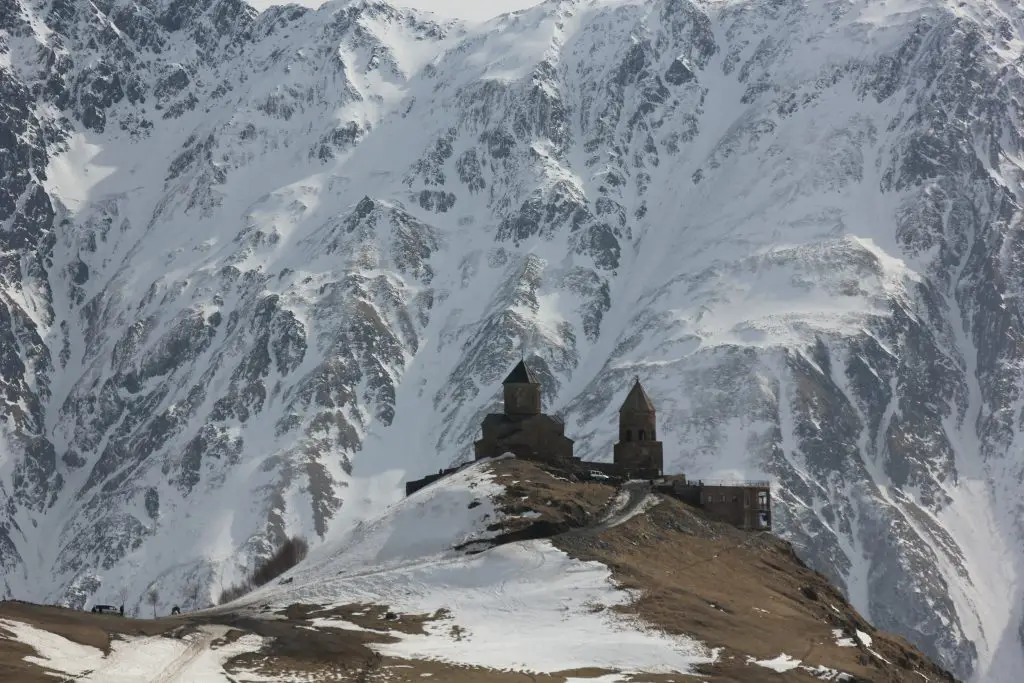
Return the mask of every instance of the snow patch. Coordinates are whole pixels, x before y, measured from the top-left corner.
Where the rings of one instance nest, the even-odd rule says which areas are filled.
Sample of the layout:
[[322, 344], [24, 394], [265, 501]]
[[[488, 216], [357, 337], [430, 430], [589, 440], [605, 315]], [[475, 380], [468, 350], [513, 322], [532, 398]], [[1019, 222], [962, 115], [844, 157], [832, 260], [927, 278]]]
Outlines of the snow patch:
[[116, 173], [120, 165], [114, 161], [103, 157], [104, 146], [91, 141], [89, 136], [82, 133], [72, 133], [67, 142], [67, 150], [51, 159], [46, 170], [47, 180], [44, 184], [47, 190], [56, 195], [70, 209], [75, 210], [97, 199], [94, 190], [102, 181]]
[[832, 629], [833, 636], [835, 639], [837, 647], [855, 647], [856, 645], [853, 638], [845, 637], [842, 629]]
[[802, 662], [784, 653], [772, 659], [768, 660], [758, 660], [752, 657], [747, 657], [747, 663], [756, 665], [773, 670], [780, 673], [799, 668]]

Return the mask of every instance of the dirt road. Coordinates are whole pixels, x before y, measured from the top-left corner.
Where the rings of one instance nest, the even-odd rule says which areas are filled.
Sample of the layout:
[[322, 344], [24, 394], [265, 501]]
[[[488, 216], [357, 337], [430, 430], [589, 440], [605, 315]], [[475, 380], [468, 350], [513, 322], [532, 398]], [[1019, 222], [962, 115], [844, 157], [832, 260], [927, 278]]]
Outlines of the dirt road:
[[649, 482], [641, 480], [627, 481], [619, 487], [600, 516], [597, 522], [590, 525], [565, 532], [560, 537], [566, 537], [596, 535], [622, 524], [651, 505], [657, 503], [657, 497], [652, 494]]

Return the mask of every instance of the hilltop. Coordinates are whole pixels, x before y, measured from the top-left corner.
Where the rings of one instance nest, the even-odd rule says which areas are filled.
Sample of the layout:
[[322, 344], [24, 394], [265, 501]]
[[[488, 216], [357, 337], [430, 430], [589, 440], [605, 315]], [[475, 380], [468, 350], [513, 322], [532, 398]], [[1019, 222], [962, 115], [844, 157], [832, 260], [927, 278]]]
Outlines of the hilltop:
[[[901, 639], [874, 629], [823, 576], [805, 567], [787, 543], [765, 532], [742, 531], [708, 519], [701, 511], [649, 490], [642, 481], [620, 487], [571, 481], [535, 463], [507, 458], [476, 463], [417, 492], [338, 540], [315, 549], [310, 557], [270, 584], [226, 606], [173, 618], [136, 620], [12, 602], [0, 604], [0, 631], [15, 638], [0, 642], [0, 663], [19, 673], [19, 681], [49, 680], [42, 669], [51, 667], [95, 681], [140, 680], [195, 680], [268, 681], [316, 680], [413, 681], [430, 674], [449, 682], [679, 681], [688, 680], [745, 683], [830, 680], [886, 682], [955, 680]], [[33, 646], [42, 660], [24, 661]]]

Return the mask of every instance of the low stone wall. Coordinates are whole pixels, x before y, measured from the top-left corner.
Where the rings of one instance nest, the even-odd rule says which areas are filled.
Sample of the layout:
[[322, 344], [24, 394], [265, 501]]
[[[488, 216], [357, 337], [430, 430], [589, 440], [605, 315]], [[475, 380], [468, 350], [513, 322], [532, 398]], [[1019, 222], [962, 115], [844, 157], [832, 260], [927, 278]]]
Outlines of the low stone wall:
[[460, 467], [443, 470], [434, 474], [429, 475], [418, 480], [410, 481], [406, 482], [406, 496], [408, 496], [448, 475], [458, 471]]

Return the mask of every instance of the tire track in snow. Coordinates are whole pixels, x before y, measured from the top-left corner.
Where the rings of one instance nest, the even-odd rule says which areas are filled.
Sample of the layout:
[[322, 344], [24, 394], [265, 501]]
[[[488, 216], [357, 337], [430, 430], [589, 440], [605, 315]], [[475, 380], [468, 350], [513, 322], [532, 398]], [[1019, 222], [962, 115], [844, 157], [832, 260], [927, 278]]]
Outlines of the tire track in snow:
[[199, 680], [193, 677], [186, 679], [182, 678], [182, 673], [187, 673], [186, 669], [204, 652], [208, 650], [215, 639], [224, 635], [229, 631], [228, 627], [212, 625], [200, 627], [201, 635], [188, 645], [185, 651], [174, 660], [158, 675], [148, 683], [170, 683], [192, 681]]
[[[198, 637], [193, 638], [184, 650], [171, 660], [158, 671], [133, 673], [136, 662], [126, 661], [124, 654], [115, 654], [100, 667], [68, 678], [72, 680], [106, 683], [113, 680], [125, 681], [126, 667], [133, 669], [131, 683], [194, 683], [198, 681], [209, 680], [209, 670], [190, 672], [191, 665], [204, 653], [208, 651], [213, 641], [227, 633], [230, 629], [226, 626], [214, 625], [204, 625], [197, 630]], [[147, 643], [157, 643], [171, 639], [163, 635], [149, 637], [133, 642], [131, 646], [132, 654], [146, 650]], [[159, 658], [159, 654], [151, 653], [154, 658]]]

